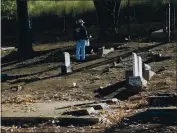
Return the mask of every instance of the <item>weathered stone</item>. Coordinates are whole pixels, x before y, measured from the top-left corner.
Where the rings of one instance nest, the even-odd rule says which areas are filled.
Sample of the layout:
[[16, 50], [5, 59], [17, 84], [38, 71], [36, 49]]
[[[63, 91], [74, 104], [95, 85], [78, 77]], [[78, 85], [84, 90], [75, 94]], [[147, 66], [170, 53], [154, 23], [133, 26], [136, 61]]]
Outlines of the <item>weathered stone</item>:
[[151, 70], [151, 66], [147, 64], [144, 63], [144, 67], [143, 65], [144, 69], [145, 70]]
[[104, 47], [103, 51], [103, 55], [106, 55], [114, 51], [114, 48], [106, 49]]
[[67, 115], [80, 116], [86, 115], [95, 114], [96, 112], [94, 108], [92, 107], [88, 107], [90, 108], [76, 110], [72, 111], [64, 112], [63, 115]]
[[177, 114], [177, 108], [175, 107], [158, 107], [152, 108], [152, 107], [148, 109], [147, 108], [147, 112], [148, 112], [155, 115], [174, 115], [176, 118]]
[[99, 48], [99, 55], [103, 56], [108, 54], [114, 51], [114, 48], [106, 49], [104, 48], [106, 47], [101, 47], [103, 48]]
[[100, 103], [98, 104], [92, 104], [84, 106], [86, 107], [92, 107], [96, 110], [105, 109], [107, 107], [105, 106], [109, 106], [105, 103]]
[[136, 77], [132, 76], [128, 78], [128, 85], [132, 87], [137, 87], [140, 88], [138, 87], [142, 88], [147, 86], [147, 81], [142, 78], [139, 76]]
[[114, 104], [118, 103], [118, 99], [116, 98], [114, 98], [112, 99], [103, 100], [100, 102], [104, 102], [108, 104]]
[[143, 72], [143, 76], [145, 80], [149, 81], [155, 74], [156, 73], [150, 70], [144, 70]]
[[140, 100], [144, 97], [142, 96], [138, 96], [137, 95], [129, 97], [129, 100], [132, 101], [136, 100]]

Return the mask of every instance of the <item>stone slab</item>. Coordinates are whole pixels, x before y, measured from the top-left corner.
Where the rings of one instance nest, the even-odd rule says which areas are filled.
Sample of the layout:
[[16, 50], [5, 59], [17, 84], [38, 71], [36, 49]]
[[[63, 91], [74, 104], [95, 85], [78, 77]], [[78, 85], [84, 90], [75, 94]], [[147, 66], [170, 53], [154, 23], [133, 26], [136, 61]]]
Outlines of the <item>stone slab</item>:
[[147, 81], [138, 76], [137, 77], [131, 76], [129, 78], [128, 76], [128, 81], [127, 82], [129, 86], [134, 87], [142, 88], [146, 86], [147, 85]]
[[98, 110], [105, 109], [108, 105], [105, 103], [101, 103], [97, 104], [92, 104], [84, 106], [86, 107], [92, 107], [96, 110]]
[[177, 116], [177, 107], [162, 107], [164, 108], [160, 107], [162, 108], [155, 107], [157, 108], [151, 108], [147, 109], [147, 112], [155, 115], [172, 115]]
[[143, 71], [146, 70], [151, 70], [151, 66], [147, 64], [144, 63], [143, 66]]
[[150, 80], [155, 74], [156, 73], [150, 70], [144, 70], [143, 72], [143, 76], [145, 80], [150, 81]]
[[142, 96], [135, 96], [137, 95], [129, 97], [129, 100], [132, 101], [136, 100], [140, 100], [144, 97]]
[[45, 103], [41, 102], [40, 103], [36, 103], [18, 104], [13, 104], [15, 105], [9, 104], [2, 104], [1, 107], [2, 107], [1, 111], [2, 117], [28, 117], [51, 116], [58, 116], [62, 114], [63, 112], [67, 111], [67, 109], [72, 107], [73, 106], [81, 105], [86, 104], [93, 103], [93, 101], [59, 101], [54, 101], [48, 102], [46, 101]]
[[101, 100], [101, 102], [104, 102], [108, 104], [117, 104], [118, 103], [118, 99], [116, 98], [111, 98], [113, 99]]
[[173, 106], [177, 105], [177, 96], [171, 95], [173, 96], [165, 95], [158, 95], [156, 96], [152, 96], [148, 97], [148, 101], [150, 106], [168, 106], [173, 105]]
[[114, 51], [114, 48], [106, 49], [104, 48], [106, 47], [101, 47], [103, 48], [99, 48], [99, 54], [100, 56], [104, 56]]
[[114, 48], [109, 48], [111, 49], [103, 49], [103, 55], [109, 54], [110, 53], [114, 51]]
[[63, 115], [67, 115], [80, 116], [89, 115], [97, 113], [96, 112], [94, 108], [92, 107], [88, 107], [90, 108], [76, 110], [71, 111], [67, 111], [63, 113]]
[[124, 92], [128, 89], [126, 87], [122, 87], [117, 90], [111, 93], [110, 93], [102, 98], [106, 99], [110, 99], [118, 97], [121, 98], [118, 96], [121, 96], [123, 92]]

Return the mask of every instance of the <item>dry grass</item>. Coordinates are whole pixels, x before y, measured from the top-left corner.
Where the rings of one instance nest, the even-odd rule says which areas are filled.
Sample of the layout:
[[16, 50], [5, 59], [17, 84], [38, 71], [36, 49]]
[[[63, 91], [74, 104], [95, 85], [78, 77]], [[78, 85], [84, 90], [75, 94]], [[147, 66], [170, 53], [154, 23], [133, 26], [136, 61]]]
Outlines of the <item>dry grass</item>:
[[73, 41], [69, 41], [67, 42], [63, 42], [55, 43], [41, 44], [33, 44], [33, 48], [35, 51], [39, 51], [37, 50], [41, 51], [53, 49], [67, 47], [74, 46], [75, 44], [75, 42]]

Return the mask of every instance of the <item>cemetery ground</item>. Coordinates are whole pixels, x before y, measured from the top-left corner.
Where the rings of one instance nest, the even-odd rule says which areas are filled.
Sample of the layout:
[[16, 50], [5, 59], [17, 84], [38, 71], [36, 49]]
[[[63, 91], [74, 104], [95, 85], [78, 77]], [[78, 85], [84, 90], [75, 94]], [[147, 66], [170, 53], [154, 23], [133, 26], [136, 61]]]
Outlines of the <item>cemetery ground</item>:
[[[52, 119], [49, 121], [41, 123], [27, 124], [9, 123], [2, 126], [3, 131], [26, 132], [76, 132], [95, 133], [99, 132], [112, 133], [116, 132], [119, 133], [141, 132], [146, 133], [158, 132], [162, 133], [164, 132], [173, 133], [177, 132], [177, 116], [172, 114], [167, 116], [162, 114], [154, 117], [146, 113], [136, 117], [137, 114], [149, 108], [148, 97], [158, 93], [166, 93], [176, 94], [176, 43], [163, 43], [153, 42], [139, 43], [135, 42], [123, 43], [114, 43], [108, 44], [107, 48], [114, 47], [114, 51], [101, 58], [98, 48], [99, 44], [92, 44], [92, 46], [86, 49], [87, 57], [87, 61], [83, 63], [76, 63], [74, 53], [75, 53], [74, 42], [68, 42], [66, 43], [35, 45], [33, 46], [36, 54], [35, 56], [25, 60], [17, 61], [15, 57], [16, 55], [13, 50], [7, 51], [2, 51], [2, 74], [6, 74], [8, 75], [2, 82], [1, 89], [2, 116], [13, 116], [20, 115], [25, 116], [32, 115], [41, 116], [45, 114], [60, 115], [63, 111], [82, 108], [79, 106], [72, 106], [75, 104], [85, 103], [89, 102], [98, 101], [105, 99], [117, 98], [118, 102], [115, 104], [111, 104], [109, 108], [103, 109], [97, 114], [94, 116], [101, 116], [102, 121], [93, 125], [80, 126], [70, 125], [64, 126], [56, 124]], [[125, 70], [132, 70], [132, 52], [136, 53], [142, 57], [143, 61], [150, 65], [152, 69], [156, 73], [148, 83], [147, 87], [141, 91], [137, 92], [130, 90], [125, 87]], [[69, 52], [71, 56], [71, 63], [74, 69], [72, 74], [62, 75], [60, 69], [62, 58], [62, 52]], [[50, 108], [52, 108], [69, 106], [68, 108], [61, 110], [51, 112]], [[155, 54], [163, 54], [159, 57], [155, 56]]]

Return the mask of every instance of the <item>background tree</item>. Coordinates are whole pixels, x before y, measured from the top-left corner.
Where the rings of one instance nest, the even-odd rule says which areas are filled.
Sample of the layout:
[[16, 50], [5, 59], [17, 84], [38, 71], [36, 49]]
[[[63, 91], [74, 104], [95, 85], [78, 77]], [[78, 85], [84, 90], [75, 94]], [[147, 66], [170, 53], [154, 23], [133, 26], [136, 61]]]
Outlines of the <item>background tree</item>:
[[17, 4], [17, 18], [18, 30], [19, 28], [18, 32], [19, 34], [18, 38], [19, 36], [18, 50], [19, 54], [23, 57], [26, 57], [32, 55], [33, 50], [32, 45], [31, 31], [30, 26], [28, 11], [27, 4], [27, 0], [16, 0]]
[[1, 12], [2, 16], [6, 16], [6, 18], [10, 19], [10, 16], [14, 14], [16, 11], [16, 5], [15, 1], [9, 0], [1, 0]]
[[[118, 17], [120, 8], [121, 0], [103, 0], [105, 1], [99, 0], [93, 0], [94, 4], [94, 5], [96, 9], [98, 20], [100, 27], [100, 38], [103, 38], [106, 44], [107, 40], [106, 35], [106, 33], [110, 25], [112, 25], [113, 28], [111, 29], [115, 29], [118, 21]], [[116, 30], [113, 31], [116, 32]]]

